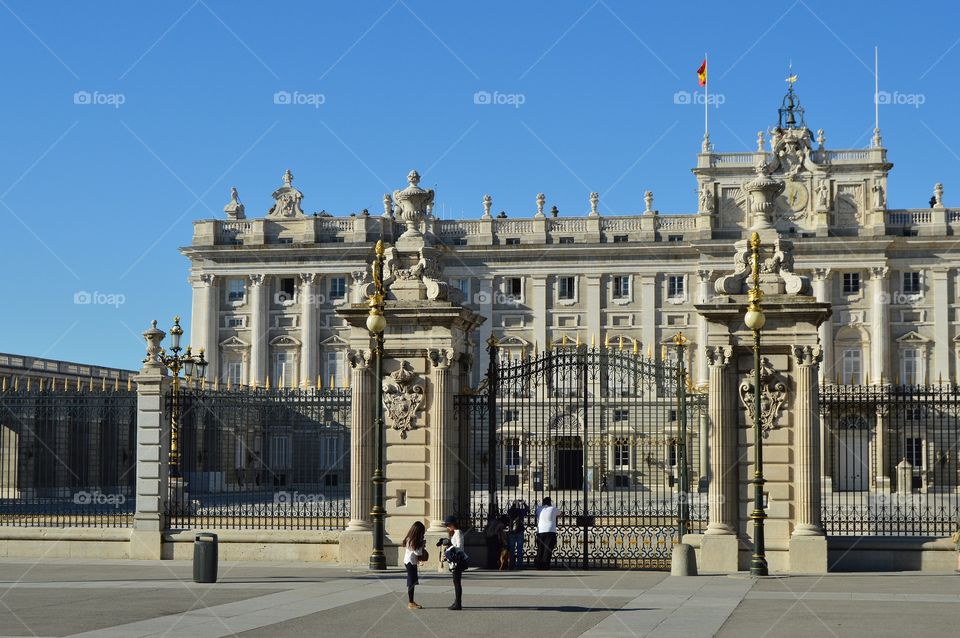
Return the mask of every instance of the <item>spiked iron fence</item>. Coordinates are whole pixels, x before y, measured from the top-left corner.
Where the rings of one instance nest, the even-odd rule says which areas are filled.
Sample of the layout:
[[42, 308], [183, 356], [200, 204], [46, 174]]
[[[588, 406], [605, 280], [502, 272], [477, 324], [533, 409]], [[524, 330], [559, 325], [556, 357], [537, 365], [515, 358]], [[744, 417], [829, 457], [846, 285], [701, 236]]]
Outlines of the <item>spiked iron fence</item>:
[[821, 389], [820, 408], [823, 428], [824, 478], [822, 496], [822, 517], [827, 534], [834, 535], [878, 536], [948, 536], [957, 529], [960, 516], [960, 388], [945, 384], [933, 385], [827, 386]]
[[[619, 347], [556, 347], [543, 353], [514, 355], [492, 346], [491, 367], [481, 393], [459, 396], [457, 413], [468, 461], [461, 464], [460, 517], [482, 530], [491, 514], [504, 514], [517, 501], [529, 506], [524, 545], [529, 557], [535, 552], [536, 507], [544, 496], [550, 496], [562, 514], [558, 522], [558, 544], [553, 556], [557, 562], [590, 567], [616, 567], [667, 568], [673, 543], [678, 539], [678, 519], [685, 515], [688, 531], [701, 531], [706, 522], [706, 470], [697, 444], [705, 425], [706, 396], [691, 392], [676, 380], [682, 369]], [[680, 488], [681, 459], [685, 457], [690, 488]], [[687, 430], [681, 445], [680, 431]]]
[[137, 396], [134, 390], [103, 381], [84, 383], [33, 379], [20, 381], [13, 387], [8, 384], [0, 392], [0, 525], [27, 527], [35, 526], [122, 527], [131, 525], [135, 502], [135, 439]]
[[350, 389], [254, 389], [204, 390], [184, 387], [169, 394], [168, 403], [178, 435], [180, 477], [172, 478], [167, 508], [168, 526], [173, 529], [215, 528], [290, 529], [343, 529], [349, 518], [350, 480]]

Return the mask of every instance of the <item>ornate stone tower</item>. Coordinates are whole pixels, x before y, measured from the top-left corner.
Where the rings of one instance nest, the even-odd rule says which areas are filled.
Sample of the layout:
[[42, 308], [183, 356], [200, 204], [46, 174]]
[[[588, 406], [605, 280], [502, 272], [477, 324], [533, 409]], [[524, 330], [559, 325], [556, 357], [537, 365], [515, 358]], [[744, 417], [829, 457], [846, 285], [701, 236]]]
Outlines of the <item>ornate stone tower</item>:
[[[434, 199], [434, 191], [419, 188], [420, 174], [410, 171], [407, 187], [384, 197], [386, 209], [406, 224], [406, 230], [385, 253], [383, 284], [386, 291], [383, 379], [373, 379], [371, 339], [365, 323], [368, 309], [366, 303], [355, 303], [338, 312], [351, 325], [348, 353], [353, 394], [351, 469], [351, 522], [341, 537], [341, 564], [366, 564], [372, 541], [370, 516], [374, 451], [374, 384], [381, 384], [387, 433], [385, 459], [386, 493], [386, 553], [389, 564], [398, 564], [402, 557], [396, 546], [414, 521], [424, 521], [430, 536], [445, 535], [442, 519], [460, 508], [455, 501], [460, 459], [465, 456], [454, 415], [453, 396], [467, 384], [471, 333], [485, 318], [462, 306], [460, 290], [451, 289], [442, 276], [440, 249], [432, 244], [432, 235], [422, 232]], [[367, 299], [373, 285], [363, 280], [357, 298]]]

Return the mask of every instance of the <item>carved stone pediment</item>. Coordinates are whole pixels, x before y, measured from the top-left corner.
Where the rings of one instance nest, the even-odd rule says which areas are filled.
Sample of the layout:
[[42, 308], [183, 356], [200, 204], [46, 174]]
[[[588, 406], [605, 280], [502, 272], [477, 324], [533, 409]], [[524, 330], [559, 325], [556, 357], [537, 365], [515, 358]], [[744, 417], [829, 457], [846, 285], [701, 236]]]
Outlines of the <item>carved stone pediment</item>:
[[409, 367], [409, 362], [403, 361], [399, 369], [391, 374], [388, 381], [383, 381], [383, 404], [392, 427], [400, 432], [401, 438], [406, 438], [408, 431], [416, 427], [415, 421], [417, 413], [423, 410], [424, 394], [424, 387], [417, 383], [417, 376]]
[[[786, 385], [779, 379], [767, 358], [762, 358], [760, 368], [760, 395], [761, 407], [760, 418], [762, 431], [765, 437], [773, 429], [777, 427], [779, 416], [786, 398]], [[755, 417], [754, 407], [756, 394], [755, 382], [756, 370], [752, 369], [748, 374], [744, 381], [740, 384], [738, 393], [742, 404], [746, 408], [748, 423], [753, 425]]]

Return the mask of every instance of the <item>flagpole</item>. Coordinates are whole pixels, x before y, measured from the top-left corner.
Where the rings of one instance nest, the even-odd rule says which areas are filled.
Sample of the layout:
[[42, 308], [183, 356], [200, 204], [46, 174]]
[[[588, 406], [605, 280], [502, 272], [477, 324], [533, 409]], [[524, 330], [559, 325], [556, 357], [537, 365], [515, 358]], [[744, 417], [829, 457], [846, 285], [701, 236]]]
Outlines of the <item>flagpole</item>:
[[704, 86], [705, 91], [704, 98], [704, 107], [705, 139], [707, 139], [709, 135], [708, 118], [709, 86], [709, 79], [710, 71], [708, 61], [707, 54], [705, 51], [704, 58], [704, 67], [705, 71]]
[[879, 100], [878, 59], [878, 47], [875, 45], [875, 91], [874, 95], [875, 111], [874, 146], [879, 146], [878, 140], [879, 138]]

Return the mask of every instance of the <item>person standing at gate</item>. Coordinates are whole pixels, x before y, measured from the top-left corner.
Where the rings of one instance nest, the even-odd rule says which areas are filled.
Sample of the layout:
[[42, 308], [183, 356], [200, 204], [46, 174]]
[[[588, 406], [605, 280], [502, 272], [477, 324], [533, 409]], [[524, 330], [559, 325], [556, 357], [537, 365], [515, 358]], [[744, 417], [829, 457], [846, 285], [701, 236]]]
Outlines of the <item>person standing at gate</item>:
[[553, 506], [551, 497], [544, 497], [541, 506], [537, 508], [536, 514], [537, 522], [537, 555], [534, 566], [538, 569], [550, 569], [552, 553], [556, 546], [557, 538], [557, 518], [560, 514], [557, 508]]
[[469, 558], [465, 552], [465, 546], [463, 533], [459, 528], [457, 517], [449, 514], [444, 520], [444, 524], [447, 530], [448, 538], [438, 540], [437, 547], [443, 546], [446, 548], [443, 553], [444, 557], [447, 562], [452, 574], [455, 594], [455, 602], [447, 609], [454, 610], [462, 610], [462, 574], [467, 568]]
[[428, 553], [425, 547], [425, 527], [422, 522], [416, 521], [411, 527], [404, 538], [402, 544], [405, 550], [404, 559], [404, 564], [407, 576], [406, 580], [408, 597], [408, 609], [420, 609], [423, 607], [414, 601], [414, 595], [415, 586], [419, 584], [418, 577], [418, 563], [428, 560]]
[[508, 510], [507, 515], [509, 519], [507, 540], [507, 544], [510, 554], [511, 567], [515, 569], [523, 569], [523, 552], [525, 525], [526, 518], [529, 513], [529, 507], [524, 500], [514, 500]]

